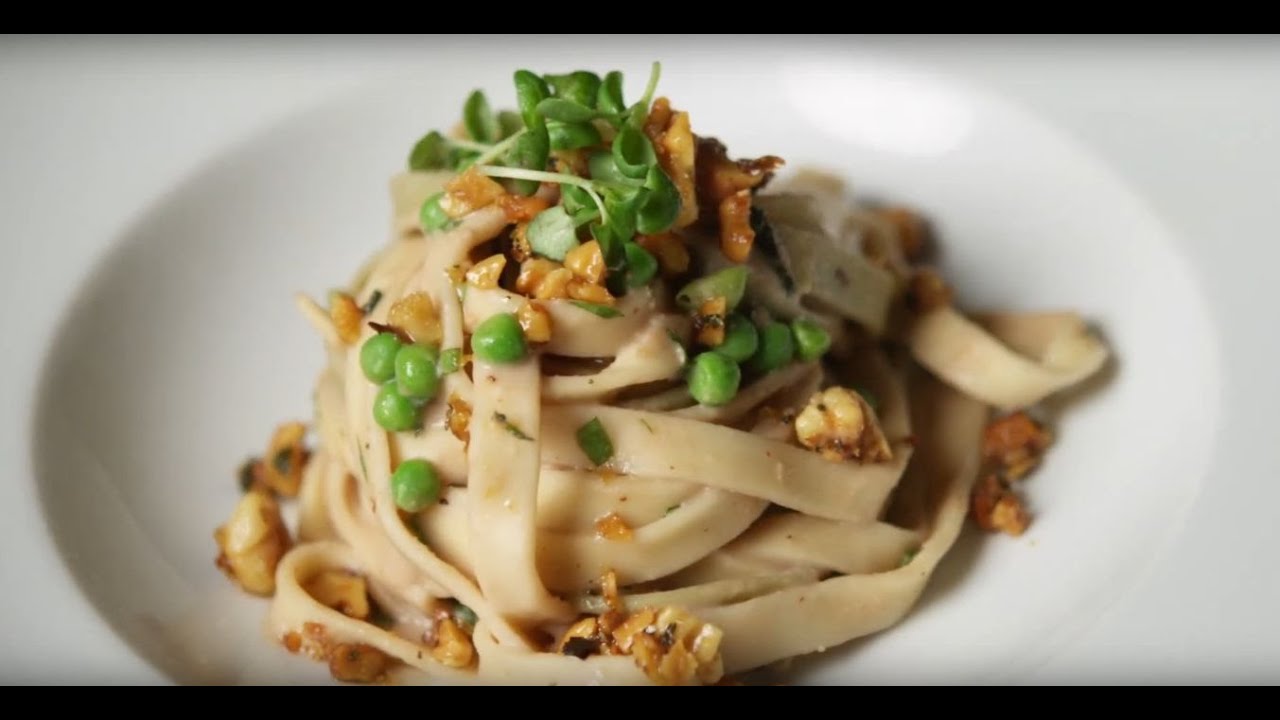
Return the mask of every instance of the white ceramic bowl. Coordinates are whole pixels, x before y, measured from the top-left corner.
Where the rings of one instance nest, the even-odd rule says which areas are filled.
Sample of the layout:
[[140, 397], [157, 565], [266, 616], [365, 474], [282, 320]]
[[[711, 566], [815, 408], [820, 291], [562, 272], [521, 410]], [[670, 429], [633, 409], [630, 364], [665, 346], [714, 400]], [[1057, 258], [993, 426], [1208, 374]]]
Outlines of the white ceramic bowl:
[[[1217, 360], [1211, 342], [1188, 343], [1185, 338], [1214, 338], [1201, 297], [1165, 229], [1108, 168], [1050, 126], [991, 95], [941, 77], [865, 60], [788, 61], [746, 56], [735, 63], [684, 52], [668, 60], [660, 91], [691, 112], [696, 131], [718, 135], [736, 154], [777, 153], [795, 165], [820, 165], [844, 174], [860, 192], [920, 207], [934, 220], [943, 242], [945, 267], [966, 307], [1076, 308], [1095, 320], [1118, 358], [1103, 382], [1071, 403], [1047, 466], [1027, 485], [1037, 520], [1023, 539], [963, 537], [908, 620], [887, 632], [799, 665], [809, 682], [989, 681], [1018, 679], [1064, 646], [1134, 583], [1178, 527], [1202, 477], [1217, 416]], [[327, 682], [325, 667], [291, 657], [261, 632], [266, 603], [237, 593], [213, 566], [212, 529], [225, 518], [237, 495], [234, 471], [282, 419], [309, 417], [311, 384], [322, 362], [321, 345], [294, 311], [290, 296], [298, 288], [318, 295], [345, 280], [388, 234], [387, 180], [425, 129], [452, 124], [469, 89], [483, 85], [495, 101], [510, 105], [509, 65], [476, 58], [465, 73], [424, 72], [369, 86], [299, 113], [225, 152], [182, 182], [124, 234], [80, 292], [49, 351], [38, 396], [34, 456], [44, 510], [62, 555], [87, 596], [116, 631], [163, 674], [180, 682]], [[604, 57], [523, 56], [536, 69], [624, 67], [634, 94], [646, 60], [629, 50]]]

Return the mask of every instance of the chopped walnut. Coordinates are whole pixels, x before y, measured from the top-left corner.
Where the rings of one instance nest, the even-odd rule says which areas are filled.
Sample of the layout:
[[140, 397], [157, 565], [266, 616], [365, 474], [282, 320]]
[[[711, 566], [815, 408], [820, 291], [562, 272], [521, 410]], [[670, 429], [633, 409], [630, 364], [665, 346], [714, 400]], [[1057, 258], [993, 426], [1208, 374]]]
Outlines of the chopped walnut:
[[551, 339], [552, 327], [550, 315], [542, 306], [533, 302], [526, 302], [516, 313], [517, 318], [527, 340], [531, 342], [544, 343]]
[[566, 286], [566, 291], [569, 297], [576, 300], [598, 304], [611, 306], [616, 303], [616, 298], [603, 286], [578, 280], [570, 280]]
[[370, 611], [366, 582], [363, 577], [344, 571], [330, 570], [318, 573], [303, 584], [304, 590], [318, 602], [351, 617], [362, 620], [369, 617]]
[[439, 344], [442, 338], [442, 328], [439, 316], [434, 303], [426, 292], [414, 292], [399, 299], [388, 309], [388, 324], [403, 331], [415, 342], [425, 344]]
[[454, 392], [448, 398], [446, 410], [446, 423], [451, 433], [465, 445], [469, 443], [469, 424], [472, 412], [471, 406]]
[[361, 325], [364, 317], [364, 312], [349, 293], [341, 292], [331, 292], [330, 297], [329, 314], [334, 327], [340, 340], [347, 345], [354, 345], [358, 340], [362, 329]]
[[983, 440], [983, 454], [985, 462], [997, 466], [1002, 476], [1009, 480], [1017, 480], [1023, 477], [1039, 463], [1052, 441], [1052, 434], [1022, 410], [993, 420], [985, 429]]
[[564, 266], [570, 270], [576, 277], [587, 283], [594, 284], [599, 284], [604, 280], [606, 271], [605, 261], [599, 244], [596, 240], [591, 240], [572, 249], [567, 252], [564, 259]]
[[281, 496], [293, 497], [298, 494], [304, 469], [311, 455], [302, 442], [306, 432], [306, 426], [300, 422], [288, 422], [280, 425], [273, 434], [262, 468], [262, 483], [270, 490]]
[[909, 261], [919, 261], [927, 249], [928, 228], [922, 217], [909, 209], [898, 207], [887, 207], [877, 211], [878, 215], [886, 221], [895, 229], [898, 241], [904, 257]]
[[673, 111], [667, 98], [661, 97], [655, 100], [643, 129], [651, 141], [661, 167], [672, 181], [680, 195], [681, 203], [680, 212], [673, 224], [674, 228], [684, 228], [694, 223], [699, 218], [695, 182], [696, 141], [692, 133], [688, 112]]
[[561, 268], [560, 264], [545, 258], [533, 257], [522, 261], [519, 273], [515, 282], [515, 289], [526, 296], [534, 294], [541, 283], [553, 272]]
[[568, 297], [570, 284], [576, 282], [571, 271], [563, 267], [558, 267], [545, 275], [537, 284], [532, 296], [541, 300], [563, 298]]
[[667, 232], [656, 235], [636, 235], [636, 242], [647, 251], [654, 255], [664, 276], [669, 277], [680, 275], [688, 271], [691, 259], [689, 251], [684, 242], [675, 234]]
[[693, 324], [696, 341], [704, 346], [712, 348], [717, 347], [724, 342], [727, 322], [727, 299], [722, 296], [714, 296], [702, 302], [693, 318]]
[[383, 679], [385, 672], [392, 663], [392, 659], [380, 650], [369, 644], [337, 644], [329, 654], [329, 667], [332, 677], [340, 681], [358, 683], [371, 683]]
[[950, 305], [952, 300], [952, 294], [951, 290], [942, 277], [936, 270], [929, 268], [921, 268], [909, 279], [906, 291], [906, 301], [909, 309], [916, 313], [921, 314]]
[[275, 570], [280, 560], [290, 547], [291, 541], [275, 499], [267, 492], [252, 490], [244, 495], [234, 509], [228, 522], [215, 530], [214, 537], [220, 551], [214, 564], [246, 591], [258, 595], [271, 596], [275, 589]]
[[621, 600], [616, 572], [610, 568], [601, 578], [601, 596], [604, 600], [608, 608], [614, 611], [621, 611], [624, 607]]
[[614, 610], [599, 617], [586, 617], [573, 624], [559, 640], [556, 646], [557, 652], [582, 657], [598, 654], [629, 655], [651, 680], [662, 685], [714, 684], [723, 677], [723, 664], [719, 649], [724, 634], [718, 627], [701, 621], [690, 613], [674, 607], [640, 609], [628, 616]]
[[892, 452], [874, 412], [864, 398], [856, 392], [842, 387], [830, 387], [813, 395], [808, 404], [796, 417], [794, 424], [797, 438], [803, 446], [820, 452], [824, 458], [834, 461], [853, 460], [864, 462], [883, 462], [892, 459]]
[[608, 540], [619, 541], [630, 541], [633, 537], [633, 529], [615, 512], [611, 512], [595, 521], [595, 529], [597, 537]]
[[1003, 532], [1010, 535], [1019, 536], [1028, 528], [1031, 519], [1021, 500], [1001, 477], [993, 473], [984, 475], [975, 486], [972, 496], [971, 507], [973, 516], [980, 527], [989, 532]]
[[527, 237], [528, 222], [524, 222], [516, 225], [511, 231], [508, 252], [510, 259], [514, 262], [522, 264], [533, 257], [532, 249]]
[[473, 167], [457, 176], [446, 185], [444, 194], [440, 201], [440, 206], [451, 219], [458, 219], [474, 211], [499, 201], [506, 192], [502, 186]]
[[465, 277], [468, 283], [480, 289], [493, 289], [498, 287], [499, 280], [507, 262], [506, 256], [501, 254], [494, 254], [477, 263], [467, 271]]
[[722, 253], [731, 261], [739, 263], [746, 262], [749, 257], [755, 238], [755, 233], [750, 222], [751, 199], [750, 190], [742, 190], [720, 201], [718, 208], [718, 214], [720, 225], [720, 244]]
[[436, 625], [436, 643], [432, 650], [432, 657], [445, 666], [453, 668], [468, 668], [475, 660], [475, 650], [470, 637], [452, 618], [446, 617], [438, 621]]
[[506, 216], [507, 220], [514, 223], [522, 223], [530, 221], [535, 216], [549, 207], [549, 203], [544, 199], [535, 195], [531, 196], [525, 196], [509, 194], [504, 194], [498, 199], [498, 203]]

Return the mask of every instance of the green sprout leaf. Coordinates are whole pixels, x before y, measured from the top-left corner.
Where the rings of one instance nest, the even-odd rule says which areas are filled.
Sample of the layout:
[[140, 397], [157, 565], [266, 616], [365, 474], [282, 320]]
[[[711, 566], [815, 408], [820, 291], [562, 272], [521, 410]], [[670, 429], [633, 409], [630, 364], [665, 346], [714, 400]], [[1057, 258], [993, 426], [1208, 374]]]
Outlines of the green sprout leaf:
[[630, 126], [622, 126], [612, 144], [612, 157], [617, 170], [625, 177], [635, 179], [646, 178], [650, 170], [656, 163], [656, 156], [650, 140], [641, 132]]
[[450, 155], [450, 148], [444, 137], [438, 131], [431, 131], [418, 141], [413, 148], [408, 160], [408, 168], [415, 171], [439, 169], [451, 166]]
[[464, 125], [473, 140], [483, 143], [493, 143], [499, 141], [501, 134], [501, 128], [497, 119], [491, 110], [485, 94], [480, 90], [475, 90], [470, 94], [464, 105], [463, 117]]
[[554, 206], [539, 213], [530, 223], [527, 230], [527, 237], [533, 251], [537, 254], [554, 260], [563, 261], [568, 251], [579, 245], [573, 221], [563, 206]]

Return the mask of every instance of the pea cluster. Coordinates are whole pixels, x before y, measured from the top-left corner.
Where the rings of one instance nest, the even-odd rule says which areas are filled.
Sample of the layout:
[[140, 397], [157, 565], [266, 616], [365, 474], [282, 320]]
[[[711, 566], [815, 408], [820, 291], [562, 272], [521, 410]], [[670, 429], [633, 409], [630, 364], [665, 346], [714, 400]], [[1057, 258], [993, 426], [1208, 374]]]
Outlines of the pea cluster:
[[745, 315], [735, 311], [744, 296], [748, 272], [745, 267], [735, 266], [693, 281], [676, 294], [677, 304], [687, 310], [694, 310], [708, 298], [724, 297], [729, 315], [726, 321], [724, 339], [717, 347], [695, 356], [687, 376], [687, 384], [691, 395], [699, 403], [710, 406], [725, 405], [737, 394], [742, 378], [742, 365], [759, 376], [782, 368], [794, 360], [809, 361], [819, 358], [829, 350], [831, 343], [830, 335], [813, 321], [801, 318], [787, 324], [777, 321], [770, 321], [758, 327]]

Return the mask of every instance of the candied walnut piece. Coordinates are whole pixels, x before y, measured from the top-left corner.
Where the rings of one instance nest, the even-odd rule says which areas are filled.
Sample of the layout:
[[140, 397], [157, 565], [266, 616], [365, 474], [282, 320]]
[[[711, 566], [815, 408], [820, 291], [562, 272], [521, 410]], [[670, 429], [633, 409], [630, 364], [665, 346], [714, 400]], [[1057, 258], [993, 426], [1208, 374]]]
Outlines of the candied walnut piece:
[[683, 241], [673, 233], [668, 232], [655, 235], [636, 235], [636, 242], [647, 251], [654, 255], [664, 276], [669, 277], [683, 274], [689, 270], [691, 259], [689, 250]]
[[568, 296], [573, 299], [602, 305], [613, 306], [616, 302], [616, 298], [603, 286], [578, 280], [572, 280], [567, 283], [566, 288]]
[[698, 217], [695, 164], [696, 156], [696, 140], [692, 133], [688, 112], [673, 111], [667, 98], [661, 97], [654, 101], [644, 127], [644, 131], [651, 141], [661, 168], [672, 181], [680, 195], [681, 209], [672, 227], [681, 228], [694, 224]]
[[468, 283], [480, 289], [493, 289], [498, 287], [499, 280], [508, 260], [503, 254], [494, 254], [477, 263], [465, 273], [465, 277]]
[[703, 301], [698, 308], [693, 320], [693, 325], [696, 341], [704, 346], [712, 348], [717, 347], [724, 342], [727, 319], [727, 300], [722, 296], [715, 296]]
[[343, 682], [364, 683], [371, 683], [382, 679], [386, 671], [392, 663], [392, 659], [380, 650], [370, 645], [358, 643], [354, 644], [339, 644], [332, 649], [329, 656], [329, 667], [332, 677]]
[[906, 260], [913, 262], [920, 260], [924, 255], [927, 249], [928, 235], [928, 227], [922, 217], [909, 209], [901, 207], [886, 207], [875, 212], [895, 229], [899, 245]]
[[452, 618], [446, 617], [436, 623], [436, 643], [432, 650], [432, 657], [442, 664], [454, 668], [468, 668], [475, 660], [475, 651], [470, 637]]
[[444, 194], [440, 201], [440, 206], [451, 219], [458, 219], [474, 211], [499, 201], [506, 192], [502, 186], [473, 167], [462, 173], [446, 184]]
[[471, 406], [456, 393], [452, 393], [448, 398], [446, 410], [446, 423], [451, 433], [465, 445], [469, 443], [469, 427], [472, 411]]
[[329, 315], [339, 338], [345, 345], [353, 345], [358, 341], [361, 331], [361, 326], [365, 313], [350, 294], [343, 292], [331, 292], [330, 296]]
[[559, 639], [555, 647], [557, 652], [582, 658], [598, 654], [631, 656], [637, 665], [658, 685], [716, 684], [723, 676], [723, 663], [720, 651], [723, 633], [718, 627], [702, 621], [683, 609], [668, 606], [659, 608], [643, 608], [628, 615], [618, 610], [611, 610], [597, 617], [584, 617], [573, 624]]
[[742, 190], [721, 201], [718, 207], [718, 215], [720, 223], [720, 241], [722, 253], [733, 262], [742, 263], [748, 259], [755, 239], [755, 233], [750, 222], [751, 198], [750, 191]]
[[794, 424], [797, 438], [803, 446], [821, 453], [824, 458], [834, 461], [855, 460], [863, 462], [884, 462], [892, 459], [892, 451], [880, 427], [874, 411], [863, 397], [853, 390], [841, 387], [830, 387], [813, 395], [807, 405], [796, 417]]
[[633, 537], [633, 529], [615, 512], [611, 512], [595, 521], [595, 529], [597, 537], [608, 540], [621, 541], [630, 541]]
[[515, 314], [527, 340], [531, 342], [544, 343], [551, 339], [552, 327], [550, 315], [543, 307], [533, 302], [526, 302]]
[[505, 214], [508, 221], [515, 223], [524, 223], [529, 221], [540, 212], [548, 208], [549, 204], [546, 200], [535, 195], [527, 196], [504, 194], [497, 200], [499, 205]]
[[1052, 441], [1052, 434], [1022, 410], [993, 420], [985, 429], [983, 440], [983, 457], [986, 462], [999, 468], [1003, 477], [1009, 480], [1017, 480], [1023, 477], [1039, 463]]
[[319, 573], [306, 581], [303, 585], [304, 590], [317, 601], [350, 617], [363, 620], [369, 617], [370, 611], [366, 582], [363, 577], [344, 571], [330, 570]]
[[442, 338], [442, 329], [439, 315], [434, 303], [426, 292], [414, 292], [395, 301], [389, 309], [387, 319], [388, 324], [404, 332], [415, 342], [425, 344], [439, 344]]
[[214, 538], [220, 550], [215, 565], [247, 592], [264, 596], [273, 595], [275, 588], [275, 570], [280, 560], [292, 543], [280, 513], [278, 503], [269, 493], [252, 489], [243, 496], [234, 509], [228, 522], [215, 530]]
[[909, 280], [906, 290], [906, 302], [909, 309], [917, 314], [921, 314], [950, 305], [952, 301], [952, 291], [938, 272], [930, 268], [921, 268], [915, 272]]
[[981, 528], [989, 532], [1002, 532], [1015, 536], [1021, 536], [1030, 524], [1030, 517], [1021, 500], [999, 476], [993, 473], [984, 475], [975, 486], [971, 501], [972, 515]]
[[591, 284], [599, 284], [604, 280], [606, 271], [605, 261], [599, 244], [596, 240], [591, 240], [572, 249], [567, 252], [564, 259], [564, 266], [570, 270], [577, 278]]
[[571, 284], [576, 282], [571, 271], [563, 267], [558, 267], [548, 273], [538, 282], [533, 294], [535, 298], [541, 300], [565, 298], [569, 296], [569, 288]]
[[306, 433], [306, 425], [300, 422], [289, 422], [279, 425], [274, 433], [267, 450], [266, 459], [262, 466], [262, 485], [279, 495], [287, 497], [295, 497], [299, 491], [303, 472], [310, 456], [302, 441]]
[[563, 268], [557, 263], [545, 258], [534, 257], [522, 261], [515, 285], [517, 291], [527, 296], [534, 294], [542, 282], [552, 273]]

